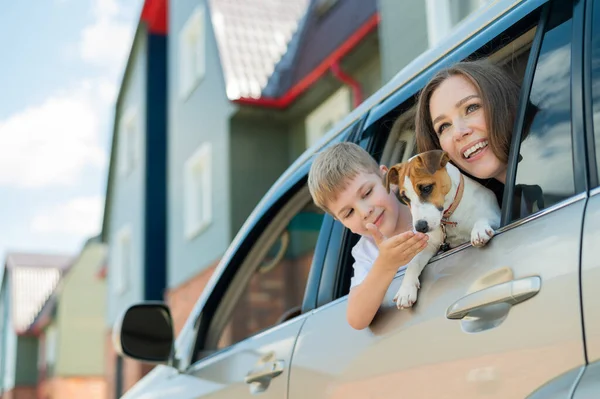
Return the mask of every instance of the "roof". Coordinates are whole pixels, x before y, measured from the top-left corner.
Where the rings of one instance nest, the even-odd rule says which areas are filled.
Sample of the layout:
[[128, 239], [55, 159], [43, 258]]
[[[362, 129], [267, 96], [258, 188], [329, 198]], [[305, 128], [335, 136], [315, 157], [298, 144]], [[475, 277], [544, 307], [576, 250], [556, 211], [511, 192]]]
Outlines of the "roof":
[[[313, 85], [363, 40], [368, 35], [376, 31], [380, 20], [376, 0], [246, 0], [243, 7], [239, 6], [228, 8], [236, 0], [211, 0], [211, 15], [224, 74], [228, 99], [241, 104], [248, 104], [279, 108], [286, 108], [301, 94]], [[280, 27], [280, 32], [269, 30], [275, 17], [286, 23]], [[262, 11], [262, 7], [270, 7], [269, 12]], [[288, 12], [287, 16], [279, 15], [284, 11]]]
[[227, 96], [231, 101], [242, 97], [251, 98], [260, 98], [269, 80], [278, 64], [296, 42], [297, 33], [309, 6], [310, 0], [210, 0], [210, 13], [225, 79]]
[[312, 8], [305, 24], [305, 32], [296, 57], [297, 62], [293, 62], [293, 67], [290, 71], [290, 78], [287, 86], [281, 87], [280, 95], [309, 75], [313, 71], [325, 60], [341, 48], [348, 38], [352, 37], [359, 28], [368, 23], [378, 12], [377, 0], [338, 0], [333, 6], [324, 13], [317, 7]]
[[63, 270], [67, 270], [73, 257], [66, 255], [43, 254], [33, 253], [8, 253], [6, 260], [6, 266], [8, 269], [28, 267], [43, 268], [57, 268]]
[[36, 254], [28, 253], [9, 253], [7, 257], [5, 268], [10, 272], [11, 311], [13, 318], [13, 325], [17, 334], [26, 332], [55, 289], [61, 277], [69, 268], [73, 261], [72, 257], [64, 255]]

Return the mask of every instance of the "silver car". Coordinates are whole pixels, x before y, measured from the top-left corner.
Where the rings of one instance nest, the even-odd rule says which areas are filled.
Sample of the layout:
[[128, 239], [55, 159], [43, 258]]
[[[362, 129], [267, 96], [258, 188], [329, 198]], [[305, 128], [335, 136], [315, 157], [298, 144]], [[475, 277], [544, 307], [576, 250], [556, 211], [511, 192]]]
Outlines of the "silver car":
[[[462, 28], [460, 39], [445, 41], [410, 64], [294, 163], [266, 194], [231, 244], [175, 342], [169, 309], [164, 303], [139, 303], [126, 310], [115, 326], [115, 346], [122, 355], [158, 365], [122, 397], [129, 399], [172, 398], [300, 398], [600, 398], [600, 256], [593, 251], [600, 242], [600, 198], [598, 161], [600, 137], [600, 0], [506, 1], [491, 1], [481, 13]], [[515, 73], [521, 80], [522, 92], [502, 204], [502, 226], [486, 248], [474, 248], [468, 243], [434, 257], [422, 273], [418, 303], [411, 309], [399, 311], [391, 300], [404, 276], [397, 274], [371, 326], [360, 331], [352, 329], [346, 321], [347, 297], [352, 270], [351, 248], [358, 238], [312, 204], [305, 182], [314, 152], [341, 140], [355, 141], [386, 166], [404, 160], [414, 153], [414, 97], [437, 69], [463, 59], [486, 57]], [[538, 185], [544, 195], [533, 208], [522, 207], [523, 185]], [[525, 140], [521, 133], [529, 103], [538, 107]]]

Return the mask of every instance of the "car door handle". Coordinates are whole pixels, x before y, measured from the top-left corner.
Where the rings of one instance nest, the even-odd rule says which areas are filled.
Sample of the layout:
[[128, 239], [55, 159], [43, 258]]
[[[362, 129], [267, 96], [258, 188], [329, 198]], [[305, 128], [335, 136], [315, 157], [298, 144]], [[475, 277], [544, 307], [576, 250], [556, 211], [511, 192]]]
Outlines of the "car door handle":
[[446, 318], [454, 320], [462, 319], [471, 312], [490, 305], [504, 303], [514, 305], [529, 299], [537, 294], [541, 287], [541, 278], [538, 276], [533, 276], [509, 281], [503, 283], [491, 286], [465, 296], [458, 300], [449, 307], [446, 312]]
[[245, 378], [245, 383], [250, 384], [255, 383], [259, 383], [263, 384], [278, 376], [283, 372], [285, 364], [283, 360], [277, 360], [265, 363], [258, 368], [248, 373]]

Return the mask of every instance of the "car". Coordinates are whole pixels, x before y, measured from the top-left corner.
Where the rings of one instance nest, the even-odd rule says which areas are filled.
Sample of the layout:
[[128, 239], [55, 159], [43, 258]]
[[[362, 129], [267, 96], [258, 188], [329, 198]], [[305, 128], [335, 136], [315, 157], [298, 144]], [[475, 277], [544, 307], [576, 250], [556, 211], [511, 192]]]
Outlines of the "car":
[[[115, 346], [119, 354], [157, 366], [122, 397], [127, 398], [246, 398], [259, 394], [264, 398], [371, 398], [600, 398], [600, 259], [594, 251], [600, 240], [600, 186], [597, 156], [600, 151], [600, 0], [492, 1], [443, 42], [422, 54], [338, 124], [326, 136], [297, 159], [264, 196], [231, 243], [175, 341], [169, 307], [163, 302], [140, 302], [129, 307], [115, 324]], [[353, 262], [350, 250], [359, 238], [313, 204], [307, 188], [307, 176], [314, 154], [339, 141], [356, 142], [387, 166], [407, 159], [415, 153], [414, 128], [415, 101], [421, 88], [439, 69], [464, 59], [487, 58], [511, 71], [521, 81], [520, 110], [515, 125], [504, 194], [501, 226], [486, 248], [474, 248], [468, 243], [435, 256], [423, 270], [418, 302], [412, 309], [398, 310], [392, 299], [402, 280], [403, 270], [396, 275], [372, 324], [363, 330], [352, 329], [345, 318]], [[516, 185], [538, 184], [544, 192], [543, 205], [524, 213]], [[539, 106], [525, 140], [521, 140], [526, 108], [529, 101]]]

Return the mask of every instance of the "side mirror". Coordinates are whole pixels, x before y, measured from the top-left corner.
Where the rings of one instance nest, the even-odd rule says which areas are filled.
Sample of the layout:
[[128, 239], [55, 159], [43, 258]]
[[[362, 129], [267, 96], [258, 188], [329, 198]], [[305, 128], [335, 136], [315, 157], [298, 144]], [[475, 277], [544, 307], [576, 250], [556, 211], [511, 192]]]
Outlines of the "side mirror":
[[156, 364], [167, 363], [170, 359], [174, 344], [173, 322], [168, 306], [161, 301], [148, 301], [130, 306], [116, 321], [113, 330], [113, 345], [117, 353], [143, 362]]

